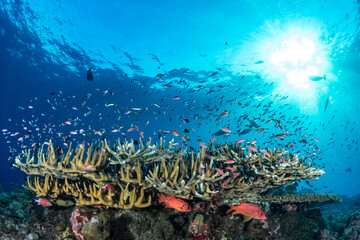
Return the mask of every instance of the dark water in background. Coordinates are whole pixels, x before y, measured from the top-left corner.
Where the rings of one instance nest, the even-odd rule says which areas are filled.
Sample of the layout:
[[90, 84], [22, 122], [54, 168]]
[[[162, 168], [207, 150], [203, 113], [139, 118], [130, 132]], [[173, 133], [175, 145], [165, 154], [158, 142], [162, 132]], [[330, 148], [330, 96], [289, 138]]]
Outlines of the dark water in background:
[[[121, 141], [140, 138], [140, 132], [156, 141], [161, 134], [167, 140], [175, 139], [179, 144], [184, 141], [179, 137], [188, 137], [184, 147], [198, 149], [198, 142], [207, 143], [213, 136], [218, 141], [235, 141], [243, 137], [246, 141], [257, 140], [260, 146], [277, 147], [308, 157], [327, 172], [317, 181], [301, 185], [305, 189], [321, 193], [331, 193], [354, 195], [359, 193], [360, 174], [359, 140], [359, 71], [357, 66], [359, 61], [358, 4], [352, 1], [341, 2], [333, 1], [271, 1], [265, 5], [259, 1], [246, 1], [223, 3], [215, 1], [194, 4], [189, 2], [159, 2], [155, 5], [148, 2], [115, 4], [112, 0], [98, 5], [81, 1], [71, 5], [62, 1], [51, 3], [39, 1], [1, 1], [0, 14], [0, 29], [1, 129], [7, 129], [0, 139], [1, 153], [0, 183], [3, 188], [10, 189], [23, 183], [24, 174], [10, 167], [13, 157], [8, 158], [10, 153], [15, 155], [35, 143], [42, 143], [51, 139], [56, 144], [65, 148], [64, 143], [74, 143], [91, 142], [105, 137], [113, 141], [119, 137]], [[319, 45], [315, 45], [325, 64], [315, 60], [308, 60], [314, 65], [319, 64], [319, 75], [327, 74], [327, 81], [312, 82], [308, 79], [290, 79], [294, 58], [304, 70], [305, 60], [296, 57], [297, 52], [291, 52], [286, 58], [290, 62], [280, 64], [290, 75], [285, 76], [274, 62], [271, 53], [289, 45], [279, 38], [292, 39], [295, 29], [300, 29], [299, 42], [303, 42], [301, 33], [323, 46], [321, 52]], [[214, 136], [222, 127], [228, 127], [232, 132], [227, 136]], [[93, 65], [94, 82], [86, 80], [86, 72]], [[273, 122], [265, 123], [272, 119], [280, 120], [283, 129]], [[273, 136], [286, 132], [283, 140]], [[219, 117], [225, 110], [229, 112], [228, 116]], [[178, 131], [180, 136], [173, 136], [172, 130]], [[299, 87], [293, 81], [305, 83]], [[136, 125], [140, 129], [129, 132]], [[250, 132], [239, 136], [247, 128]]]

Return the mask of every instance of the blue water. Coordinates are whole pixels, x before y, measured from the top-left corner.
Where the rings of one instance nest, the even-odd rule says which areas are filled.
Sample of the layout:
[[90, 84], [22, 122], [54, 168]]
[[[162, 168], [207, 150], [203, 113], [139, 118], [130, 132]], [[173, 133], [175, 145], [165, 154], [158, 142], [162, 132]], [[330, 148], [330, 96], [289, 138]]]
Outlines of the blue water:
[[[168, 142], [173, 138], [184, 147], [198, 149], [198, 143], [208, 143], [212, 137], [218, 141], [257, 140], [259, 147], [282, 148], [309, 158], [313, 164], [325, 169], [326, 173], [316, 181], [300, 184], [303, 191], [352, 195], [359, 194], [360, 179], [359, 134], [359, 69], [359, 4], [355, 1], [173, 1], [145, 1], [135, 2], [101, 1], [97, 3], [86, 1], [3, 1], [0, 5], [0, 100], [1, 105], [0, 126], [3, 135], [0, 139], [1, 152], [0, 183], [4, 189], [12, 189], [23, 184], [24, 173], [10, 167], [15, 155], [32, 145], [52, 140], [55, 144], [66, 148], [65, 144], [78, 144], [100, 140], [104, 137], [109, 141], [139, 139], [140, 133], [156, 142], [161, 134]], [[214, 136], [224, 126], [232, 131], [226, 135]], [[87, 70], [92, 66], [93, 82], [86, 79]], [[239, 135], [244, 129], [249, 129], [250, 133]], [[319, 81], [310, 80], [311, 76], [318, 76]], [[225, 111], [229, 111], [227, 116], [219, 116]], [[284, 133], [284, 138], [273, 137]], [[180, 136], [172, 135], [174, 129]], [[179, 136], [187, 138], [185, 143]], [[282, 123], [277, 125], [274, 119]]]

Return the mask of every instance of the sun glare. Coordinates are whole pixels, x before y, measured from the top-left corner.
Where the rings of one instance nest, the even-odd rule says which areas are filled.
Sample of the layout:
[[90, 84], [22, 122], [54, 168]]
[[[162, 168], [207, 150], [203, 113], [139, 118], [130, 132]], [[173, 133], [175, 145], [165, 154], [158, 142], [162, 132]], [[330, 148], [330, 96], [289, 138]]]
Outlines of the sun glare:
[[[324, 41], [324, 36], [328, 35], [326, 31], [323, 27], [323, 23], [314, 18], [302, 18], [285, 21], [275, 20], [268, 20], [237, 47], [230, 50], [225, 54], [223, 58], [232, 59], [231, 64], [233, 71], [244, 74], [253, 73], [261, 74], [263, 81], [273, 83], [274, 91], [279, 94], [289, 96], [286, 100], [298, 105], [301, 109], [305, 109], [310, 114], [316, 114], [318, 110], [317, 106], [322, 97], [327, 94], [329, 84], [336, 79], [335, 75], [331, 73], [332, 69], [329, 54], [331, 50], [331, 46]], [[248, 71], [250, 63], [252, 71]]]
[[302, 89], [306, 90], [310, 88], [311, 84], [309, 76], [323, 75], [324, 73], [320, 69], [323, 62], [321, 54], [316, 50], [320, 48], [314, 43], [314, 41], [305, 36], [294, 36], [282, 40], [280, 46], [279, 46], [273, 50], [269, 57], [271, 63], [280, 76], [285, 77], [285, 80], [295, 89]]
[[323, 78], [324, 74], [328, 75], [331, 70], [331, 65], [329, 61], [327, 45], [321, 40], [323, 34], [321, 24], [314, 19], [305, 19], [284, 23], [279, 21], [267, 22], [262, 29], [253, 38], [258, 40], [252, 43], [257, 53], [264, 62], [262, 65], [258, 65], [259, 69], [265, 77], [265, 81], [274, 82], [279, 93], [290, 97], [289, 100], [297, 102], [302, 109], [306, 108], [308, 113], [309, 106], [313, 106], [312, 113], [316, 113], [319, 99], [326, 93], [327, 86], [329, 83], [328, 79]]

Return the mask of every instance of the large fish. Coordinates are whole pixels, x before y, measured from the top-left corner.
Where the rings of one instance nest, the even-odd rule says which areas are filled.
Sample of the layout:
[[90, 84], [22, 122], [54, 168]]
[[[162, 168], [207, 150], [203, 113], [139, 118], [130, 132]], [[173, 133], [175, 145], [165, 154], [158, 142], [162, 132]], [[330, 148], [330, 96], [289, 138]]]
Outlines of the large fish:
[[235, 211], [231, 214], [240, 214], [244, 215], [249, 218], [260, 219], [266, 220], [266, 217], [264, 213], [259, 206], [253, 203], [244, 203], [242, 200], [241, 203], [239, 205], [235, 206], [231, 205], [231, 208], [226, 212], [228, 213], [232, 211]]
[[157, 197], [158, 195], [158, 201], [159, 203], [163, 203], [167, 208], [171, 208], [175, 209], [176, 212], [187, 212], [191, 211], [191, 207], [183, 200], [175, 197], [169, 194], [159, 194], [158, 192]]
[[92, 68], [91, 66], [90, 68], [87, 72], [87, 80], [92, 81], [93, 81], [93, 75], [91, 70]]
[[259, 128], [260, 127], [255, 121], [248, 119], [252, 126], [256, 128]]
[[240, 132], [239, 131], [239, 135], [243, 135], [248, 133], [253, 129], [248, 128], [246, 129], [245, 129]]
[[219, 136], [225, 135], [229, 134], [224, 131], [220, 130], [216, 132], [212, 135]]

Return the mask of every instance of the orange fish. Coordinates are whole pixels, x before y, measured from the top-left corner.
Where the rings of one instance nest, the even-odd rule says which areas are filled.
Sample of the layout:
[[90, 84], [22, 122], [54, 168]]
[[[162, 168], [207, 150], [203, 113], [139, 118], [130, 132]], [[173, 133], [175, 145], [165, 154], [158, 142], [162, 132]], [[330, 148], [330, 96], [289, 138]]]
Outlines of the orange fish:
[[223, 163], [225, 164], [232, 164], [236, 162], [233, 160], [228, 160]]
[[230, 133], [232, 131], [228, 128], [221, 128], [222, 131], [228, 133]]
[[159, 203], [163, 203], [167, 208], [174, 208], [176, 212], [187, 212], [191, 211], [191, 208], [184, 200], [180, 199], [168, 194], [157, 194]]
[[230, 172], [235, 172], [235, 168], [230, 167], [225, 167], [225, 169], [232, 171]]
[[179, 133], [177, 131], [173, 130], [172, 129], [172, 134], [175, 136], [179, 136]]
[[38, 205], [47, 206], [51, 206], [53, 205], [48, 199], [44, 198], [38, 198], [40, 199], [36, 199], [35, 201]]
[[220, 117], [225, 116], [229, 115], [228, 114], [228, 110], [227, 112], [226, 110], [220, 114]]
[[282, 139], [287, 135], [285, 134], [276, 134], [278, 135], [274, 135], [269, 138], [273, 138], [276, 137]]
[[207, 148], [206, 144], [202, 143], [198, 143], [199, 146], [203, 148]]
[[218, 168], [216, 168], [216, 170], [220, 175], [224, 175], [224, 174], [223, 170], [222, 170]]
[[94, 165], [90, 164], [86, 164], [83, 169], [85, 171], [90, 169], [94, 167]]
[[102, 188], [102, 189], [104, 192], [108, 192], [110, 190], [113, 192], [115, 192], [116, 188], [115, 185], [111, 184], [112, 183], [109, 183], [105, 184]]
[[160, 74], [160, 73], [156, 75], [155, 78], [157, 77], [160, 78], [164, 76], [164, 74]]
[[245, 141], [243, 140], [245, 139], [240, 139], [236, 141], [236, 144], [238, 144]]
[[226, 212], [228, 213], [234, 210], [235, 211], [231, 214], [241, 214], [251, 218], [260, 219], [266, 219], [266, 216], [258, 205], [251, 203], [244, 203], [242, 200], [241, 203], [237, 206], [235, 206], [231, 205], [231, 208]]
[[249, 147], [250, 149], [251, 150], [255, 152], [259, 152], [258, 151], [255, 147]]

